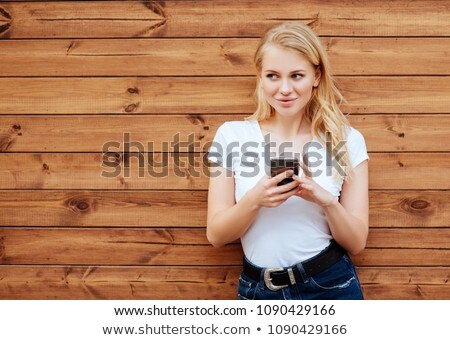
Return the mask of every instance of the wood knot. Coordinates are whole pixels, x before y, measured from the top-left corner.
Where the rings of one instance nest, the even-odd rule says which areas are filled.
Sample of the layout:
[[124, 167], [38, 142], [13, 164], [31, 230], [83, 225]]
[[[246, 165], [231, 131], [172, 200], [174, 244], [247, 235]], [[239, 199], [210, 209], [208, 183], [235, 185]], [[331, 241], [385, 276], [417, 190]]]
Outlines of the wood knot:
[[120, 164], [122, 160], [122, 153], [118, 152], [106, 152], [104, 155], [104, 161], [107, 161], [108, 163], [113, 165], [116, 166], [120, 165]]
[[402, 133], [398, 133], [398, 137], [400, 138], [404, 138], [405, 137], [405, 133], [401, 132]]
[[49, 171], [49, 167], [45, 162], [43, 165], [43, 170], [45, 171]]
[[398, 161], [398, 163], [400, 167], [404, 167], [404, 164], [402, 162]]
[[4, 9], [0, 7], [0, 16], [2, 16], [7, 19], [12, 19], [11, 15]]
[[93, 202], [89, 202], [89, 200], [88, 199], [80, 198], [72, 198], [68, 200], [67, 204], [70, 209], [76, 212], [85, 213], [92, 209], [91, 208], [93, 204]]
[[11, 16], [6, 10], [0, 7], [0, 20], [1, 18], [0, 22], [5, 21], [4, 19], [7, 19], [5, 24], [0, 25], [0, 34], [9, 30], [11, 26], [12, 17]]
[[12, 127], [12, 128], [15, 132], [19, 132], [21, 129], [21, 125], [19, 124], [14, 124]]
[[189, 115], [186, 117], [192, 124], [197, 125], [201, 124], [204, 125], [205, 123], [205, 119], [200, 115]]
[[128, 93], [135, 94], [139, 94], [139, 89], [135, 87], [131, 88], [128, 88]]
[[209, 130], [209, 126], [205, 126], [204, 125], [203, 130]]
[[84, 201], [79, 201], [81, 202], [77, 202], [76, 207], [79, 209], [77, 210], [83, 211], [89, 208], [89, 204], [88, 203]]
[[134, 111], [136, 110], [138, 105], [136, 104], [131, 104], [125, 107], [125, 112], [129, 113]]
[[411, 215], [423, 218], [423, 217], [430, 216], [434, 213], [432, 208], [430, 210], [431, 203], [423, 199], [418, 198], [414, 198], [410, 199], [407, 198], [403, 199], [400, 205], [401, 209]]
[[430, 205], [430, 203], [424, 200], [423, 200], [418, 199], [411, 202], [410, 205], [413, 209], [422, 210], [428, 208]]

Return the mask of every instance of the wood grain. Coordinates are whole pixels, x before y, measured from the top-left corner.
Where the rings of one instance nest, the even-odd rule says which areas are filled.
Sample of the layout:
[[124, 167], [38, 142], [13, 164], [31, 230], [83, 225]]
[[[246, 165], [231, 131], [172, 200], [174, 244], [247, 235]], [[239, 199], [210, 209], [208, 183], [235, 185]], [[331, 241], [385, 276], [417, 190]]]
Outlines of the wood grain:
[[[2, 8], [12, 19], [0, 22], [4, 26], [1, 33], [4, 38], [82, 38], [105, 37], [119, 38], [124, 37], [181, 37], [260, 36], [264, 30], [276, 23], [286, 20], [298, 21], [308, 25], [321, 35], [367, 36], [448, 36], [450, 13], [448, 2], [439, 1], [415, 1], [413, 7], [405, 0], [392, 2], [378, 1], [365, 2], [308, 0], [303, 2], [291, 0], [283, 1], [283, 7], [269, 0], [255, 1], [129, 1], [75, 1], [71, 2], [35, 1], [31, 5], [17, 1], [2, 3]], [[7, 26], [12, 22], [16, 24]]]
[[[91, 266], [87, 267], [77, 266], [0, 266], [0, 299], [17, 299], [204, 299], [236, 299], [237, 289], [236, 284], [242, 266], [165, 267], [145, 266], [107, 267]], [[402, 268], [385, 268], [361, 267], [357, 269], [366, 299], [450, 299], [449, 268], [426, 268], [422, 267]]]
[[[97, 39], [81, 40], [0, 40], [0, 62], [9, 66], [0, 69], [0, 76], [68, 76], [72, 77], [81, 76], [149, 76], [253, 76], [255, 72], [253, 55], [257, 48], [258, 39], [239, 38], [241, 39], [131, 39], [101, 40]], [[357, 75], [375, 76], [408, 75], [450, 75], [450, 70], [447, 66], [450, 42], [450, 38], [323, 38], [322, 43], [329, 55], [334, 75], [340, 76]], [[417, 45], [421, 45], [421, 53], [417, 53]], [[33, 53], [23, 53], [23, 51], [33, 51]]]
[[[204, 154], [217, 129], [224, 121], [241, 119], [255, 111], [255, 76], [252, 58], [260, 37], [267, 28], [279, 22], [296, 21], [309, 25], [318, 35], [328, 53], [337, 85], [348, 102], [342, 108], [354, 126], [364, 135], [369, 152], [370, 233], [365, 251], [353, 257], [366, 299], [450, 299], [450, 227], [449, 222], [450, 189], [450, 146], [446, 143], [450, 130], [450, 70], [447, 63], [450, 52], [450, 2], [436, 0], [400, 1], [284, 1], [281, 5], [270, 0], [218, 1], [189, 0], [171, 1], [11, 1], [0, 2], [0, 105], [0, 299], [236, 299], [238, 276], [241, 270], [242, 250], [238, 241], [221, 248], [213, 248], [206, 239], [206, 217], [209, 174]], [[169, 155], [166, 168], [152, 168], [147, 161], [163, 162], [169, 154], [162, 143], [172, 141], [178, 132], [181, 141], [199, 142], [195, 149], [182, 148]], [[142, 163], [139, 168], [136, 143], [122, 154], [125, 131], [130, 133], [130, 141], [144, 142]], [[102, 146], [109, 141], [118, 141], [120, 146], [110, 146], [108, 157], [102, 156]], [[153, 141], [153, 150], [146, 142]]]
[[[10, 228], [2, 227], [0, 231], [0, 264], [30, 264], [139, 265], [236, 265], [242, 262], [241, 244], [232, 243], [220, 248], [213, 248], [206, 239], [205, 228], [153, 228], [149, 229], [137, 228], [28, 228]], [[368, 248], [360, 254], [354, 257], [356, 265], [373, 266], [450, 266], [449, 229], [429, 229], [416, 240], [420, 230], [400, 229], [372, 229], [369, 235]]]
[[[216, 133], [217, 128], [226, 121], [243, 120], [244, 116], [237, 115], [133, 116], [124, 115], [120, 116], [0, 116], [0, 152], [104, 152], [108, 151], [145, 152], [207, 151]], [[419, 151], [432, 152], [450, 151], [450, 145], [442, 142], [450, 133], [450, 115], [361, 115], [349, 117], [351, 124], [362, 133], [365, 138], [368, 151], [373, 152]], [[177, 141], [184, 143], [177, 150], [174, 145]], [[263, 139], [255, 142], [263, 143]], [[425, 119], [428, 124], [423, 124]]]
[[[141, 189], [202, 190], [206, 190], [208, 186], [208, 179], [216, 170], [207, 168], [206, 154], [191, 154], [191, 161], [188, 154], [180, 154], [179, 160], [175, 161], [175, 156], [167, 157], [167, 168], [162, 154], [145, 155], [140, 168], [137, 154], [130, 156], [129, 166], [123, 161], [123, 157], [119, 154], [112, 157], [104, 157], [98, 153], [88, 153], [54, 154], [50, 153], [22, 154], [12, 154], [0, 153], [0, 189]], [[450, 190], [450, 160], [449, 153], [370, 153], [369, 178], [369, 188], [380, 190], [392, 189], [423, 190]], [[149, 165], [149, 160], [154, 160], [153, 166]]]
[[[13, 191], [0, 191], [0, 226], [55, 226], [114, 227], [122, 226], [133, 227], [163, 226], [180, 227], [206, 227], [207, 191], [150, 191], [146, 190], [132, 191], [31, 191], [15, 190]], [[448, 226], [450, 197], [450, 191], [370, 191], [369, 223], [371, 227], [419, 227], [424, 228]], [[422, 233], [427, 238], [427, 234], [423, 228], [417, 237], [420, 241]]]
[[[256, 108], [253, 93], [255, 86], [255, 77], [165, 77], [159, 78], [137, 77], [51, 78], [16, 78], [4, 77], [0, 83], [0, 114], [34, 114], [39, 115], [54, 114], [58, 115], [73, 114], [128, 114], [132, 115], [149, 114], [163, 115], [168, 114], [251, 114]], [[450, 101], [450, 77], [424, 76], [385, 77], [381, 76], [336, 76], [340, 89], [349, 103], [342, 108], [345, 113], [360, 114], [400, 113], [417, 114], [449, 113]]]

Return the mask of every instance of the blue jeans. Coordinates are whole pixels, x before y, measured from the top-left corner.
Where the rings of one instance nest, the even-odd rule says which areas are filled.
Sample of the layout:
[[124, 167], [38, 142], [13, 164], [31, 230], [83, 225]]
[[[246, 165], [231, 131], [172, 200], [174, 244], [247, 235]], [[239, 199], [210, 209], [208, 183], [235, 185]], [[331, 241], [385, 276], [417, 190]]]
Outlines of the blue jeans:
[[298, 282], [285, 288], [275, 291], [270, 290], [265, 284], [263, 277], [258, 281], [252, 279], [243, 273], [239, 276], [238, 291], [238, 299], [241, 300], [334, 300], [364, 300], [359, 280], [352, 262], [348, 256], [344, 255], [342, 259], [321, 272], [311, 277], [304, 275], [303, 282]]

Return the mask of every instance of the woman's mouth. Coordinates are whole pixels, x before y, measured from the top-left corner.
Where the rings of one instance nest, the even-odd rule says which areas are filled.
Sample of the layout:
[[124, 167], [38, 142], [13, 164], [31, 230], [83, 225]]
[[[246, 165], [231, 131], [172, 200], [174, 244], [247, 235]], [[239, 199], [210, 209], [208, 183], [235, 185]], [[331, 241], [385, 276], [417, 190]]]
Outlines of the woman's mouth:
[[297, 98], [293, 98], [291, 99], [277, 99], [277, 101], [278, 101], [284, 105], [284, 106], [288, 106], [294, 102]]

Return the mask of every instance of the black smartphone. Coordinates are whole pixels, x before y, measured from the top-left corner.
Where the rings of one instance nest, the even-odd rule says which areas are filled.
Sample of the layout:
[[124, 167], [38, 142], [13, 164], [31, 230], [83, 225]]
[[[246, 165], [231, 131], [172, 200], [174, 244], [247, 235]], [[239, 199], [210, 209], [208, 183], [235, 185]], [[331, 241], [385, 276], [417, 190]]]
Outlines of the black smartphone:
[[[274, 158], [270, 160], [271, 164], [271, 177], [273, 177], [277, 175], [290, 169], [292, 169], [293, 170], [295, 175], [299, 175], [299, 162], [297, 158], [292, 158], [280, 157], [278, 158]], [[277, 185], [278, 186], [284, 185], [293, 181], [293, 178], [289, 177], [280, 181]]]

